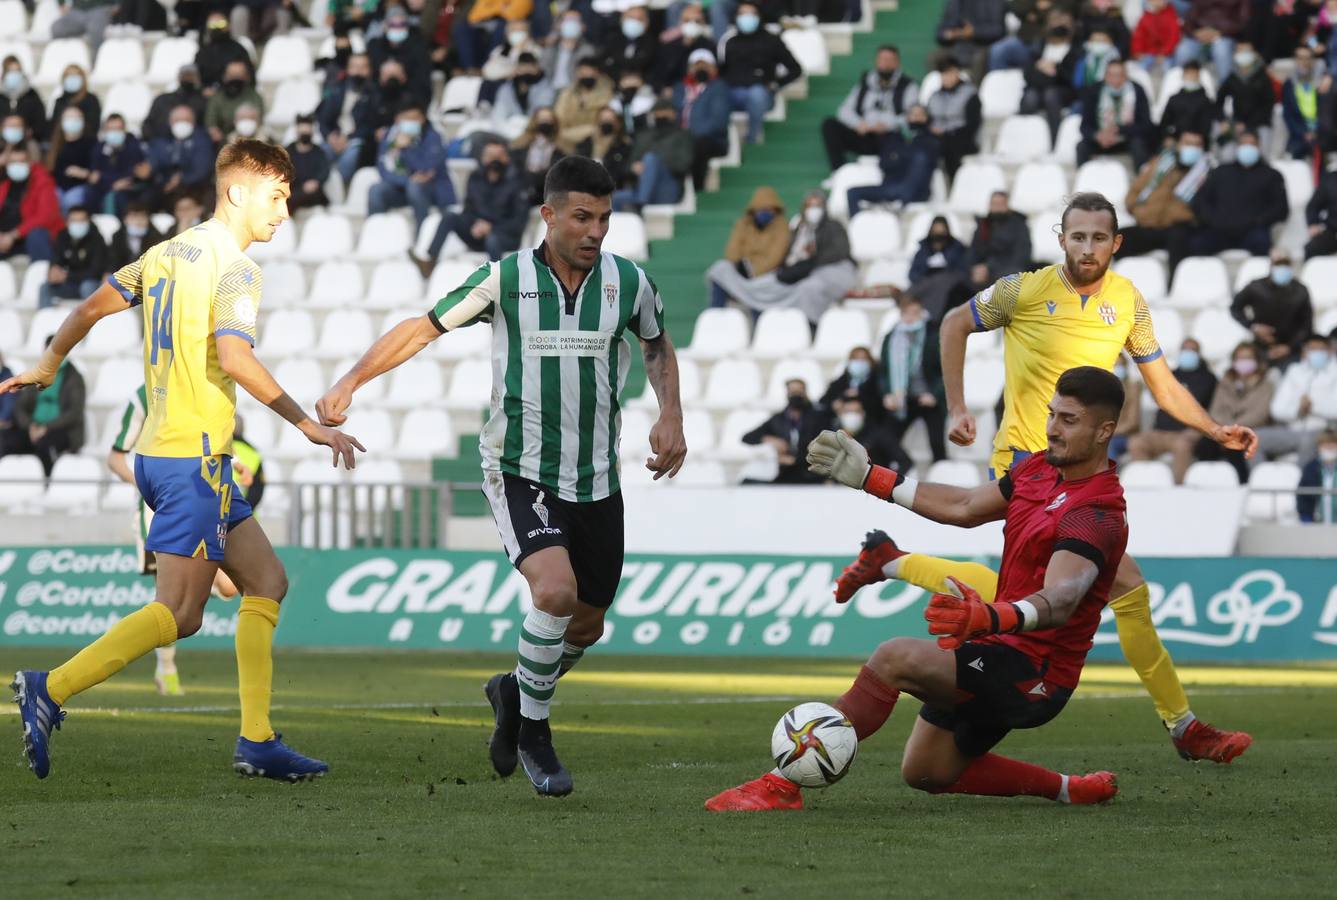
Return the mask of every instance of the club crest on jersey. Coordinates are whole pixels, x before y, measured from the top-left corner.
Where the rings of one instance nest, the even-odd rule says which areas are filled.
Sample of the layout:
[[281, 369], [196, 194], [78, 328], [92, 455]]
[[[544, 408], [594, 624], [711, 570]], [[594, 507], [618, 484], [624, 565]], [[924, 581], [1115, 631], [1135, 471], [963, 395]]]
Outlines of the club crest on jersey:
[[1058, 305], [1056, 301], [1046, 301], [1046, 306], [1048, 313], [1052, 316], [1056, 310], [1057, 306]]
[[1117, 311], [1109, 302], [1103, 302], [1098, 309], [1098, 313], [1100, 317], [1106, 324], [1111, 326], [1115, 324], [1118, 316]]
[[617, 285], [605, 283], [603, 289], [606, 304], [611, 308], [616, 303], [618, 292]]
[[549, 528], [549, 512], [543, 501], [545, 495], [543, 491], [539, 491], [536, 501], [532, 504], [532, 508], [541, 522], [544, 529]]
[[1060, 507], [1067, 499], [1066, 491], [1059, 494], [1046, 508], [1046, 511], [1053, 511]]

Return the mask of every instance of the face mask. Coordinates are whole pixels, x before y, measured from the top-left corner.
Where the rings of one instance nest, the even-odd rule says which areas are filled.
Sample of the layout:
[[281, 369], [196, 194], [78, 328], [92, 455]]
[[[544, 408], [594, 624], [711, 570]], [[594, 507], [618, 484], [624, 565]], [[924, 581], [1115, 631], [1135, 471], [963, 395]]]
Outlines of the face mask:
[[9, 126], [4, 128], [0, 135], [3, 139], [5, 143], [10, 145], [21, 143], [26, 133], [22, 127]]
[[710, 72], [706, 69], [701, 68], [693, 70], [691, 74], [694, 82], [698, 84], [706, 84], [710, 79]]
[[179, 91], [186, 94], [193, 94], [199, 91], [200, 87], [198, 83], [193, 81], [183, 81], [179, 83]]
[[1318, 450], [1318, 457], [1325, 465], [1332, 465], [1337, 462], [1337, 447], [1323, 447]]
[[661, 117], [656, 118], [654, 121], [655, 127], [661, 130], [673, 129], [675, 123], [673, 117]]
[[224, 82], [223, 87], [224, 93], [230, 97], [238, 97], [246, 85], [246, 81], [239, 79], [231, 79]]
[[756, 210], [752, 215], [755, 225], [759, 228], [764, 229], [775, 219], [775, 213], [771, 210]]
[[808, 406], [808, 402], [807, 398], [801, 395], [789, 395], [787, 405], [790, 410], [800, 410], [804, 409]]
[[348, 79], [351, 88], [355, 91], [361, 92], [365, 87], [368, 80], [366, 76], [360, 75], [350, 75]]
[[930, 243], [935, 246], [944, 246], [948, 241], [948, 235], [940, 233], [931, 233], [929, 236]]
[[148, 232], [148, 228], [143, 225], [133, 225], [127, 224], [126, 227], [127, 234], [131, 237], [138, 238], [142, 238], [146, 236]]
[[1201, 85], [1197, 80], [1192, 81], [1186, 80], [1182, 82], [1182, 90], [1190, 92], [1194, 92], [1201, 89]]
[[1233, 368], [1236, 373], [1241, 376], [1248, 376], [1254, 374], [1258, 368], [1258, 363], [1256, 359], [1250, 358], [1240, 358], [1233, 361]]
[[183, 141], [187, 139], [193, 134], [195, 129], [193, 123], [185, 121], [178, 121], [171, 124], [171, 131], [174, 137], [178, 140]]
[[9, 179], [13, 181], [20, 182], [24, 181], [29, 177], [30, 169], [28, 162], [11, 162], [6, 165], [6, 173]]
[[1181, 166], [1188, 168], [1193, 166], [1199, 162], [1203, 155], [1203, 149], [1196, 146], [1185, 146], [1178, 149], [1178, 160]]
[[1090, 55], [1098, 58], [1102, 57], [1112, 48], [1112, 44], [1102, 41], [1088, 41], [1085, 45], [1086, 52]]
[[399, 27], [394, 28], [388, 28], [385, 33], [387, 38], [390, 43], [397, 44], [404, 42], [407, 38], [409, 33], [407, 28]]
[[694, 21], [685, 21], [681, 23], [680, 28], [684, 38], [688, 41], [694, 41], [706, 34], [706, 28], [704, 23], [698, 22]]
[[804, 217], [808, 224], [815, 226], [822, 221], [825, 216], [825, 209], [822, 207], [809, 207], [804, 210]]
[[871, 371], [871, 364], [869, 360], [861, 358], [849, 360], [847, 364], [847, 370], [850, 376], [855, 379], [860, 380], [867, 378]]
[[72, 221], [68, 223], [68, 233], [73, 240], [79, 241], [85, 238], [89, 234], [90, 223], [86, 221]]
[[1249, 69], [1257, 62], [1257, 56], [1255, 52], [1248, 50], [1235, 53], [1233, 58], [1236, 66], [1242, 69]]
[[863, 427], [865, 420], [865, 415], [861, 412], [845, 412], [840, 415], [839, 419], [842, 429], [852, 434], [860, 431]]
[[1258, 146], [1249, 144], [1251, 145], [1242, 145], [1238, 148], [1237, 155], [1237, 160], [1243, 167], [1251, 167], [1257, 164], [1260, 158], [1260, 152]]
[[879, 78], [883, 83], [887, 83], [891, 81], [897, 73], [897, 69], [887, 69], [885, 70], [879, 69], [878, 74]]
[[83, 130], [83, 121], [82, 117], [66, 117], [62, 118], [61, 127], [62, 131], [67, 138], [74, 138], [80, 135]]
[[1325, 350], [1314, 349], [1306, 352], [1305, 357], [1307, 363], [1313, 370], [1322, 370], [1328, 365], [1329, 359], [1329, 353]]
[[1179, 360], [1179, 369], [1186, 371], [1196, 371], [1201, 364], [1201, 358], [1198, 351], [1187, 349], [1180, 351]]
[[83, 76], [76, 74], [65, 75], [62, 82], [65, 93], [78, 93], [83, 87]]
[[639, 39], [645, 33], [646, 25], [640, 19], [628, 18], [621, 21], [621, 31], [625, 38], [632, 41]]
[[556, 125], [552, 122], [542, 122], [537, 127], [537, 133], [546, 137], [551, 137], [556, 134]]
[[236, 132], [243, 137], [250, 137], [254, 135], [258, 128], [258, 121], [254, 119], [240, 119], [235, 122], [234, 127]]
[[620, 91], [620, 96], [624, 105], [630, 104], [634, 99], [639, 89], [634, 87], [622, 88]]
[[3, 84], [4, 90], [12, 94], [18, 94], [23, 90], [26, 80], [22, 72], [18, 70], [12, 70], [5, 73], [3, 77]]
[[584, 29], [580, 20], [568, 18], [562, 21], [560, 28], [560, 36], [566, 40], [575, 40], [581, 37]]
[[1055, 44], [1051, 43], [1046, 43], [1042, 51], [1042, 58], [1056, 65], [1062, 62], [1071, 50], [1071, 43], [1064, 42]]
[[1127, 367], [1121, 364], [1113, 367], [1112, 374], [1121, 381], [1127, 377]]
[[389, 97], [397, 97], [401, 92], [405, 83], [401, 78], [389, 78], [382, 85], [382, 92]]
[[506, 163], [500, 160], [493, 160], [486, 164], [486, 170], [490, 173], [498, 175], [503, 175], [507, 167]]
[[578, 82], [579, 87], [585, 90], [590, 90], [594, 89], [597, 83], [597, 77], [586, 76], [579, 79]]
[[309, 144], [313, 142], [314, 134], [312, 130], [305, 129], [297, 131], [296, 135], [298, 143], [305, 143]]
[[119, 148], [123, 146], [125, 142], [125, 132], [120, 130], [113, 130], [105, 132], [104, 140], [107, 145], [113, 148]]
[[903, 321], [898, 324], [897, 328], [904, 331], [911, 332], [916, 332], [923, 329], [925, 324], [925, 320], [919, 319], [912, 322]]
[[1290, 266], [1282, 265], [1277, 265], [1272, 268], [1271, 273], [1271, 280], [1278, 286], [1285, 286], [1291, 283], [1294, 277], [1293, 270]]
[[346, 67], [348, 61], [351, 56], [351, 47], [341, 47], [336, 48], [334, 58], [337, 65], [341, 67]]
[[514, 47], [518, 47], [528, 42], [529, 38], [529, 31], [519, 30], [507, 31], [507, 40], [510, 46]]
[[421, 135], [422, 131], [422, 123], [415, 119], [402, 120], [398, 124], [399, 133], [415, 138]]
[[760, 19], [757, 15], [748, 13], [739, 15], [736, 20], [736, 24], [739, 31], [744, 34], [750, 34], [755, 32], [758, 28], [760, 24]]
[[607, 136], [614, 134], [616, 127], [612, 122], [603, 122], [599, 124], [599, 130], [602, 135]]

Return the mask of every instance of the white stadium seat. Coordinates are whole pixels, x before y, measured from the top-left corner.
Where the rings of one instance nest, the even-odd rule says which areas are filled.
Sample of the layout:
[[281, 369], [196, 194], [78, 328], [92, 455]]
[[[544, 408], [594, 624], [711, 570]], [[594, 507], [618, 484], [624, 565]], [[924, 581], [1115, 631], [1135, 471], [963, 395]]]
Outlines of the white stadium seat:
[[[328, 389], [332, 382], [322, 365], [312, 358], [290, 358], [279, 363], [273, 370], [275, 380], [298, 402], [305, 405], [314, 404]], [[280, 433], [287, 431], [297, 431], [291, 428], [281, 428]]]
[[21, 455], [8, 455], [0, 458], [0, 506], [12, 509], [24, 507], [33, 503], [42, 496], [44, 489], [43, 480], [45, 476], [41, 463], [35, 456]]
[[[353, 435], [367, 448], [369, 456], [394, 452], [395, 446], [395, 433], [390, 413], [363, 402], [360, 392], [357, 397], [358, 403], [350, 413], [346, 425], [340, 427]], [[357, 470], [375, 459], [369, 457], [366, 461], [359, 457]]]
[[903, 289], [909, 286], [909, 274], [910, 260], [900, 259], [893, 260], [881, 259], [871, 263], [865, 272], [862, 281], [864, 287], [888, 285]]
[[139, 39], [125, 38], [111, 38], [104, 41], [100, 46], [89, 78], [91, 86], [97, 90], [119, 82], [141, 79], [146, 69], [142, 43]]
[[978, 465], [962, 460], [943, 460], [932, 463], [926, 477], [928, 481], [969, 488], [979, 486], [983, 481], [983, 475]]
[[1155, 460], [1149, 461], [1135, 461], [1124, 464], [1119, 473], [1119, 479], [1125, 489], [1157, 489], [1173, 487], [1174, 483], [1172, 471], [1166, 463]]
[[833, 361], [846, 358], [853, 347], [870, 345], [872, 338], [867, 317], [862, 311], [840, 307], [832, 307], [823, 314], [813, 340], [812, 353], [817, 359]]
[[1017, 113], [1025, 87], [1024, 73], [1019, 69], [1001, 69], [987, 73], [979, 86], [979, 94], [983, 116], [992, 119], [1000, 119]]
[[1232, 296], [1224, 263], [1218, 257], [1190, 257], [1183, 260], [1177, 267], [1169, 296], [1170, 303], [1178, 308], [1189, 309], [1200, 309], [1213, 306], [1228, 306]]
[[1284, 462], [1261, 462], [1251, 469], [1249, 482], [1250, 494], [1247, 501], [1246, 514], [1249, 521], [1277, 521], [1290, 524], [1297, 520], [1295, 497], [1290, 493], [1273, 493], [1273, 491], [1293, 491], [1298, 485], [1300, 477], [1300, 467], [1294, 463]]
[[823, 32], [815, 28], [809, 29], [787, 29], [781, 32], [781, 38], [802, 68], [804, 76], [822, 76], [830, 74], [830, 55]]
[[128, 354], [137, 357], [141, 352], [143, 336], [142, 315], [137, 307], [123, 311], [117, 315], [110, 315], [98, 322], [90, 331], [87, 337], [81, 344], [81, 349], [91, 356], [99, 358]]
[[1203, 489], [1212, 489], [1235, 488], [1239, 486], [1238, 474], [1232, 464], [1221, 461], [1197, 461], [1190, 465], [1186, 473], [1184, 485], [1188, 487]]
[[0, 41], [0, 59], [6, 56], [15, 56], [19, 61], [23, 71], [30, 76], [35, 72], [35, 58], [32, 47], [28, 42], [21, 40]]
[[443, 113], [472, 113], [477, 106], [479, 93], [482, 85], [482, 78], [477, 76], [461, 76], [452, 77], [448, 80], [442, 93], [440, 108]]
[[384, 261], [376, 265], [369, 279], [369, 288], [366, 292], [364, 302], [368, 308], [385, 309], [422, 304], [425, 296], [423, 279], [417, 267], [406, 259]]
[[[18, 312], [14, 309], [7, 305], [0, 305], [0, 353], [8, 355], [20, 350], [23, 345], [24, 338], [21, 321]], [[0, 297], [6, 298], [5, 303], [12, 294], [7, 295], [0, 292]]]
[[684, 488], [724, 487], [730, 483], [726, 470], [722, 463], [713, 460], [705, 459], [688, 462], [671, 482], [675, 487]]
[[257, 352], [262, 359], [297, 355], [307, 352], [315, 345], [315, 325], [310, 313], [302, 309], [277, 309], [265, 315], [257, 330], [258, 335]]
[[426, 291], [426, 298], [430, 301], [443, 297], [464, 283], [478, 267], [471, 262], [460, 260], [443, 260], [436, 265], [432, 272]]
[[1177, 310], [1163, 306], [1152, 310], [1152, 318], [1155, 335], [1163, 351], [1169, 360], [1177, 361], [1180, 347], [1186, 336], [1182, 317]]
[[307, 304], [312, 307], [328, 308], [361, 303], [365, 296], [361, 267], [355, 262], [344, 259], [330, 259], [320, 264], [316, 269], [312, 279]]
[[995, 140], [994, 155], [1006, 164], [1014, 165], [1041, 160], [1050, 155], [1052, 142], [1048, 123], [1042, 115], [1012, 115], [1003, 121]]
[[183, 65], [193, 64], [200, 47], [194, 39], [186, 37], [164, 37], [154, 45], [147, 72], [146, 79], [150, 84], [159, 86], [173, 84], [177, 81], [179, 70]]
[[[29, 23], [28, 36], [29, 40], [36, 43], [44, 42], [51, 39], [51, 26], [61, 14], [62, 10], [57, 0], [38, 0], [35, 6]], [[25, 62], [25, 71], [32, 72], [32, 67]]]
[[381, 181], [380, 172], [373, 166], [366, 166], [356, 170], [348, 185], [343, 204], [339, 207], [339, 211], [358, 216], [366, 216], [368, 211], [368, 195], [371, 187]]
[[98, 370], [97, 379], [86, 378], [86, 382], [93, 381], [94, 386], [88, 397], [88, 404], [94, 406], [113, 406], [119, 409], [123, 409], [132, 392], [144, 383], [144, 365], [141, 357], [124, 356], [107, 360]]
[[296, 253], [296, 258], [303, 262], [313, 263], [331, 259], [346, 258], [351, 254], [353, 247], [353, 236], [349, 220], [343, 216], [324, 213], [316, 213], [303, 224], [301, 237]]
[[603, 248], [607, 252], [613, 253], [637, 262], [645, 262], [649, 257], [648, 241], [643, 220], [639, 215], [629, 212], [614, 212], [611, 217], [608, 234], [605, 238]]
[[1271, 262], [1267, 256], [1253, 256], [1245, 259], [1240, 265], [1237, 271], [1234, 286], [1234, 292], [1238, 293], [1250, 282], [1270, 276]]
[[112, 214], [102, 213], [93, 213], [91, 216], [92, 222], [107, 245], [111, 244], [115, 235], [121, 228], [120, 218]]
[[1052, 263], [1062, 262], [1064, 258], [1063, 251], [1058, 242], [1058, 233], [1057, 229], [1061, 219], [1061, 210], [1053, 209], [1029, 216], [1029, 226], [1033, 256], [1037, 262]]
[[395, 369], [388, 376], [390, 381], [385, 402], [391, 409], [404, 409], [431, 404], [440, 405], [446, 395], [446, 385], [440, 362], [424, 357], [411, 359]]
[[853, 187], [880, 185], [883, 180], [883, 173], [876, 162], [852, 162], [843, 165], [832, 173], [829, 183], [828, 214], [834, 218], [844, 220], [849, 218], [851, 212], [848, 208], [848, 190]]
[[881, 319], [875, 333], [873, 350], [875, 357], [880, 350], [883, 341], [887, 335], [900, 320], [900, 308], [894, 305], [886, 310]]
[[[620, 454], [626, 460], [636, 460], [649, 453], [649, 432], [654, 423], [652, 416], [643, 408], [624, 409], [621, 415], [621, 435]], [[689, 448], [690, 452], [696, 448]]]
[[372, 319], [363, 309], [341, 309], [333, 311], [326, 315], [322, 323], [318, 340], [314, 349], [317, 356], [323, 359], [334, 359], [364, 350], [369, 346], [372, 332]]
[[1076, 149], [1081, 140], [1081, 116], [1075, 114], [1066, 116], [1061, 122], [1054, 145], [1053, 156], [1059, 162], [1065, 165], [1076, 165]]
[[92, 507], [96, 504], [105, 475], [105, 471], [101, 460], [85, 456], [65, 455], [57, 459], [52, 470], [51, 480], [41, 504], [47, 509], [71, 510]]
[[[1123, 164], [1113, 159], [1099, 158], [1090, 160], [1078, 169], [1072, 188], [1073, 192], [1096, 192], [1102, 194], [1122, 213], [1129, 186], [1128, 174]], [[1128, 218], [1121, 214], [1121, 219]]]
[[1313, 306], [1317, 309], [1324, 309], [1337, 306], [1337, 256], [1323, 256], [1309, 259], [1305, 262], [1299, 277], [1309, 290]]
[[490, 360], [463, 360], [454, 366], [446, 399], [446, 405], [452, 409], [473, 410], [480, 410], [490, 405], [492, 390], [492, 369]]
[[716, 444], [716, 434], [712, 416], [703, 409], [689, 409], [684, 412], [683, 423], [683, 433], [688, 446], [703, 452], [713, 448]]
[[303, 268], [298, 262], [284, 260], [273, 260], [262, 265], [262, 293], [261, 308], [275, 309], [299, 304], [304, 301], [307, 295], [306, 280]]
[[1139, 256], [1125, 258], [1117, 261], [1113, 267], [1116, 273], [1132, 281], [1149, 305], [1153, 307], [1153, 314], [1160, 314], [1154, 308], [1156, 304], [1165, 299], [1168, 293], [1165, 265], [1154, 256]]
[[[17, 298], [19, 294], [13, 266], [8, 260], [0, 260], [0, 305], [11, 305]], [[0, 337], [0, 342], [4, 341], [5, 337]], [[0, 346], [5, 346], [1, 342]]]
[[277, 86], [272, 103], [268, 105], [264, 119], [265, 124], [277, 128], [285, 128], [293, 123], [297, 116], [314, 113], [320, 102], [321, 96], [320, 81], [312, 75], [311, 77], [295, 77], [283, 80]]
[[735, 409], [729, 413], [720, 429], [713, 454], [716, 458], [738, 461], [751, 459], [766, 451], [757, 445], [747, 445], [742, 442], [742, 437], [763, 423], [769, 416], [768, 412], [756, 409]]
[[1203, 358], [1213, 365], [1228, 359], [1237, 345], [1252, 338], [1250, 333], [1234, 319], [1226, 308], [1212, 308], [1201, 311], [1194, 320], [1190, 334], [1200, 342]]
[[141, 79], [116, 82], [107, 90], [103, 104], [104, 115], [119, 114], [125, 118], [129, 129], [135, 133], [139, 133], [143, 122], [151, 108], [153, 95], [147, 83]]
[[360, 226], [358, 242], [354, 255], [357, 259], [365, 261], [377, 261], [403, 257], [413, 244], [413, 232], [408, 220], [400, 215], [392, 213], [379, 213], [368, 216]]
[[761, 373], [756, 363], [749, 359], [726, 359], [718, 362], [712, 367], [701, 403], [709, 409], [725, 410], [757, 402], [761, 395]]
[[256, 72], [256, 82], [263, 84], [275, 83], [289, 79], [309, 75], [313, 69], [313, 61], [310, 46], [305, 38], [295, 35], [275, 35], [266, 43], [263, 54]]
[[66, 66], [78, 65], [87, 73], [91, 67], [91, 62], [88, 43], [82, 38], [65, 38], [50, 41], [43, 51], [41, 61], [35, 76], [30, 76], [32, 83], [36, 86], [44, 88], [53, 87], [60, 83]]
[[806, 352], [811, 344], [811, 329], [807, 318], [799, 309], [768, 309], [758, 318], [752, 341], [752, 355], [759, 359], [777, 359]]
[[21, 0], [0, 0], [0, 38], [7, 39], [23, 36], [27, 29], [27, 12]]
[[1011, 208], [1029, 216], [1056, 207], [1061, 207], [1068, 192], [1066, 171], [1059, 164], [1045, 160], [1025, 163], [1017, 172], [1011, 187], [1009, 200]]
[[1302, 211], [1314, 190], [1314, 182], [1311, 163], [1303, 160], [1285, 159], [1270, 160], [1271, 165], [1281, 173], [1285, 184], [1290, 211], [1292, 215]]
[[994, 191], [1007, 189], [1007, 183], [1001, 167], [992, 163], [975, 163], [967, 162], [959, 169], [953, 182], [948, 204], [949, 210], [978, 217], [987, 213], [990, 196]]
[[854, 214], [850, 219], [848, 229], [851, 255], [857, 263], [864, 263], [889, 257], [899, 249], [901, 242], [899, 218], [893, 213], [879, 209], [866, 209]]
[[935, 70], [931, 70], [925, 74], [920, 84], [918, 101], [921, 105], [927, 104], [929, 99], [941, 88], [941, 76], [939, 72]]
[[269, 260], [288, 260], [292, 258], [297, 244], [297, 224], [289, 218], [280, 224], [269, 242], [254, 242], [247, 248], [247, 255], [257, 262], [263, 262]]
[[1317, 318], [1315, 329], [1316, 333], [1323, 334], [1329, 334], [1335, 329], [1337, 329], [1337, 309], [1329, 309]]
[[966, 359], [964, 374], [964, 398], [968, 409], [975, 411], [992, 411], [1002, 393], [1005, 372], [1003, 360], [992, 357], [983, 357], [974, 359]]
[[718, 359], [741, 352], [748, 346], [750, 329], [747, 315], [740, 309], [729, 307], [704, 309], [697, 317], [690, 342], [684, 351], [685, 356], [705, 360]]
[[45, 339], [56, 332], [60, 325], [69, 314], [70, 309], [59, 305], [37, 310], [29, 324], [28, 339], [23, 352], [31, 358], [35, 359], [40, 356], [45, 346]]
[[805, 382], [807, 395], [812, 399], [819, 398], [827, 387], [828, 380], [826, 372], [819, 362], [810, 358], [781, 360], [772, 368], [763, 397], [763, 404], [770, 409], [777, 409], [786, 403], [786, 382], [797, 379]]

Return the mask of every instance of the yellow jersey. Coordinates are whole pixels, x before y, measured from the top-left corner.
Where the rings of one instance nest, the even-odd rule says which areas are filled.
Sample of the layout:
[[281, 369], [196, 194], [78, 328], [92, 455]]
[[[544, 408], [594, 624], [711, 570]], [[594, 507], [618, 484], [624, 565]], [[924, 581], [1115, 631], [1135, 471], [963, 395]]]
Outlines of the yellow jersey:
[[1010, 465], [1014, 451], [1039, 452], [1047, 447], [1046, 427], [1048, 407], [1058, 379], [1065, 370], [1080, 366], [1095, 366], [1111, 371], [1123, 349], [1140, 365], [1162, 356], [1146, 301], [1128, 279], [1108, 270], [1101, 282], [1082, 293], [1071, 285], [1060, 263], [1035, 271], [1005, 276], [968, 301], [978, 331], [1002, 328], [1005, 359], [1004, 414], [994, 441], [994, 468], [999, 477]]
[[226, 225], [213, 218], [151, 248], [139, 258], [114, 273], [108, 281], [133, 305], [142, 305], [144, 327], [144, 357], [147, 412], [135, 450], [139, 455], [177, 458], [231, 454], [235, 415], [235, 383], [220, 367], [215, 336], [228, 334], [242, 337], [254, 345], [262, 279], [259, 266], [244, 255]]

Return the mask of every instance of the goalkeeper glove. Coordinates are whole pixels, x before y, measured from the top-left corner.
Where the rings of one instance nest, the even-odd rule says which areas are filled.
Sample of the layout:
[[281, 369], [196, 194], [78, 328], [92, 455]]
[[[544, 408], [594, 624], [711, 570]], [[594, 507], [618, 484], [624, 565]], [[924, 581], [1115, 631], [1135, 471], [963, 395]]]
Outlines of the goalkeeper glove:
[[986, 604], [975, 590], [952, 576], [947, 577], [954, 594], [937, 593], [933, 595], [924, 611], [930, 634], [939, 636], [937, 642], [940, 649], [956, 650], [967, 641], [989, 634], [1017, 632], [1023, 624], [1022, 617], [1014, 604], [1009, 602]]
[[808, 446], [807, 457], [809, 471], [818, 475], [866, 492], [881, 499], [912, 507], [916, 484], [898, 472], [882, 466], [871, 465], [867, 450], [847, 432], [827, 430], [820, 433]]

